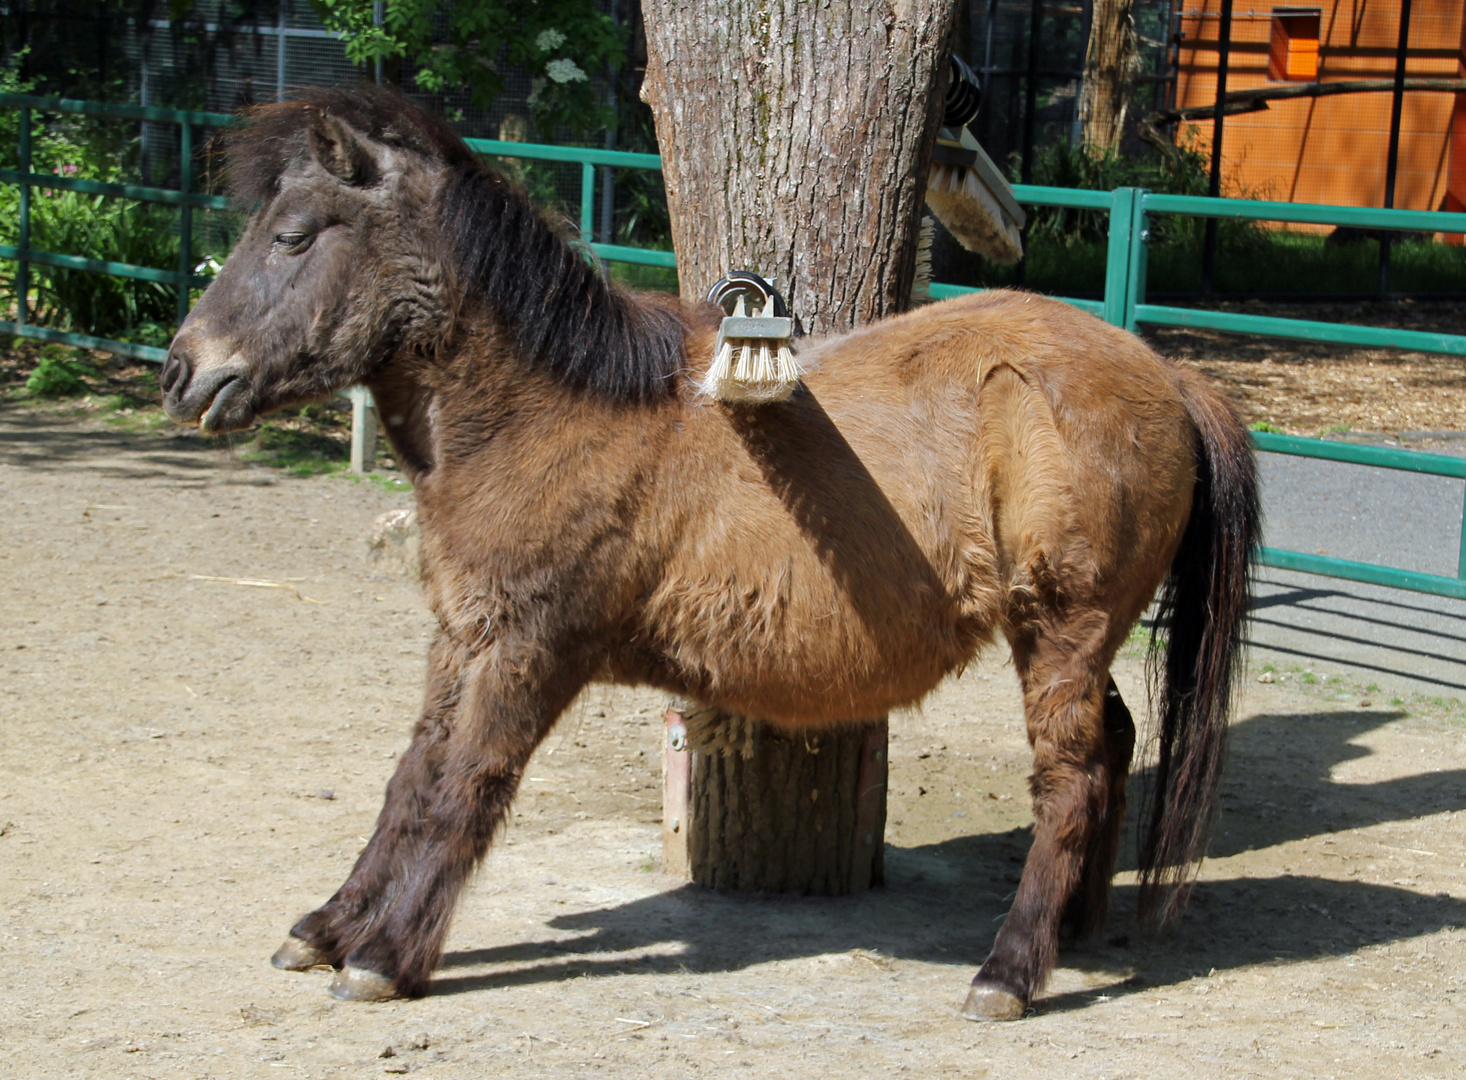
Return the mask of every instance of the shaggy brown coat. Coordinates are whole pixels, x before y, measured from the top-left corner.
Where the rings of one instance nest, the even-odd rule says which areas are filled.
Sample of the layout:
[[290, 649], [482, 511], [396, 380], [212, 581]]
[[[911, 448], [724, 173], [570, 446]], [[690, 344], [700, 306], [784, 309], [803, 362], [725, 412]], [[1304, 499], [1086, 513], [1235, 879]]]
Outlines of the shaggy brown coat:
[[275, 961], [282, 966], [337, 965], [337, 996], [367, 998], [425, 992], [460, 888], [502, 823], [528, 758], [572, 699], [592, 679], [648, 684], [795, 729], [873, 716], [916, 702], [1001, 633], [1012, 647], [1034, 750], [1035, 839], [1012, 910], [976, 980], [965, 1013], [975, 1017], [1019, 1016], [1052, 968], [1061, 921], [1090, 930], [1104, 917], [1135, 727], [1107, 676], [1111, 659], [1159, 588], [1170, 642], [1158, 697], [1160, 761], [1142, 858], [1147, 900], [1171, 912], [1207, 837], [1258, 518], [1249, 438], [1227, 405], [1196, 376], [1161, 359], [1134, 337], [1055, 300], [1000, 291], [929, 306], [840, 337], [802, 343], [803, 384], [785, 404], [733, 408], [697, 397], [720, 312], [617, 290], [439, 122], [389, 94], [321, 93], [262, 111], [231, 152], [236, 193], [258, 207], [240, 244], [175, 339], [162, 379], [170, 414], [217, 431], [248, 425], [258, 413], [364, 381], [371, 389], [421, 510], [424, 590], [439, 621], [422, 716], [390, 785], [375, 833], [340, 891], [296, 926]]

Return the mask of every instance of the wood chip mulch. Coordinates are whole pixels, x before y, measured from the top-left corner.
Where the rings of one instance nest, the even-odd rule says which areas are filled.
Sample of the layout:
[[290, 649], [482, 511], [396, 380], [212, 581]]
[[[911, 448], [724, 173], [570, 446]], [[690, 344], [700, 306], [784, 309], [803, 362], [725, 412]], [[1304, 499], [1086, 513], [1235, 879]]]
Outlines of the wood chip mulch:
[[[1167, 328], [1152, 328], [1144, 335], [1160, 352], [1194, 366], [1225, 386], [1249, 423], [1262, 422], [1286, 433], [1311, 436], [1378, 433], [1416, 442], [1456, 442], [1450, 435], [1466, 432], [1466, 357], [1348, 346]], [[1217, 309], [1328, 322], [1343, 322], [1466, 335], [1466, 304], [1396, 302], [1389, 304], [1308, 305], [1216, 304]]]

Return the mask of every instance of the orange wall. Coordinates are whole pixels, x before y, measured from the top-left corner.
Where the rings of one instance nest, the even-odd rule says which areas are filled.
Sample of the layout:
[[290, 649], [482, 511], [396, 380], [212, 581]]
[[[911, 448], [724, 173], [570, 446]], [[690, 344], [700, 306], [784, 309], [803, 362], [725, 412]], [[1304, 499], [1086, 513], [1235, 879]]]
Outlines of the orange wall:
[[[1385, 92], [1271, 102], [1268, 111], [1226, 117], [1223, 139], [1223, 195], [1370, 207], [1383, 205], [1392, 95]], [[1414, 209], [1441, 209], [1450, 183], [1454, 196], [1466, 200], [1466, 105], [1466, 94], [1409, 92], [1404, 96], [1395, 206]], [[1367, 78], [1393, 78], [1399, 4], [1368, 0], [1323, 0], [1314, 5], [1322, 10], [1318, 80], [1325, 82]], [[1413, 0], [1407, 75], [1455, 78], [1466, 74], [1466, 6], [1462, 0]], [[1216, 100], [1220, 0], [1184, 0], [1177, 105], [1191, 108]], [[1227, 92], [1270, 85], [1267, 75], [1272, 5], [1243, 10], [1235, 1]], [[1185, 123], [1177, 136], [1210, 153], [1212, 123]]]

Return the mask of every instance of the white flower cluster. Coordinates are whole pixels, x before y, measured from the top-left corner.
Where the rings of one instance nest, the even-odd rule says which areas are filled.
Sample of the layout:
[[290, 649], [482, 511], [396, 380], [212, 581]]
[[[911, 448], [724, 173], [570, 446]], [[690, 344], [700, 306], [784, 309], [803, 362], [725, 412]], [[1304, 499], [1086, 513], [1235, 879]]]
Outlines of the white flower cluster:
[[546, 75], [554, 82], [562, 84], [588, 80], [588, 76], [573, 60], [563, 58], [550, 61], [545, 68]]
[[550, 52], [566, 42], [566, 36], [560, 31], [553, 29], [548, 29], [541, 32], [536, 38], [535, 43], [538, 50], [542, 52]]

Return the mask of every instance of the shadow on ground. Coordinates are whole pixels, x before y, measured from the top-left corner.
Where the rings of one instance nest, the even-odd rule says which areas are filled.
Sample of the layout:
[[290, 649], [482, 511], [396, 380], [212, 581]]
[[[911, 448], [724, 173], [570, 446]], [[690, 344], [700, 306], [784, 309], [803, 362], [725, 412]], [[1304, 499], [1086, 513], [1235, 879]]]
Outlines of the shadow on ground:
[[1466, 692], [1466, 603], [1449, 597], [1410, 593], [1352, 582], [1331, 586], [1293, 584], [1309, 576], [1270, 570], [1252, 604], [1246, 641], [1256, 657], [1271, 654], [1281, 668], [1294, 664], [1317, 664], [1350, 670], [1358, 681], [1374, 680], [1428, 694]]
[[[581, 935], [447, 954], [433, 991], [447, 994], [581, 977], [656, 970], [727, 971], [773, 961], [868, 950], [892, 959], [941, 963], [975, 971], [1004, 916], [1028, 847], [1029, 830], [1020, 829], [909, 848], [888, 847], [886, 887], [858, 896], [834, 899], [736, 894], [687, 885], [617, 906], [552, 918], [549, 926]], [[1333, 956], [1466, 924], [1466, 901], [1391, 886], [1289, 875], [1202, 881], [1179, 925], [1157, 937], [1135, 935], [1136, 889], [1117, 888], [1109, 927], [1100, 940], [1063, 954], [1060, 964], [1096, 972], [1101, 986], [1044, 1001], [1045, 1011], [1076, 1007], [1144, 985], [1171, 984], [1202, 974], [1262, 963]], [[1354, 741], [1373, 727], [1401, 718], [1397, 711], [1348, 711], [1315, 715], [1259, 715], [1237, 725], [1213, 856], [1234, 855], [1342, 830], [1466, 809], [1466, 776], [1458, 769], [1367, 784], [1341, 784], [1330, 778], [1333, 767], [1369, 753]], [[505, 966], [509, 969], [469, 974], [463, 968]], [[1133, 850], [1122, 855], [1122, 868], [1134, 868]], [[1143, 774], [1132, 789], [1132, 806], [1137, 805]]]
[[0, 431], [0, 457], [12, 466], [39, 471], [88, 469], [120, 479], [143, 479], [174, 476], [177, 470], [205, 471], [219, 468], [218, 443], [182, 426], [171, 432], [144, 438], [134, 432], [98, 430], [12, 406], [0, 406], [4, 424]]

